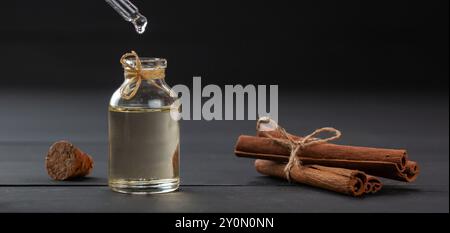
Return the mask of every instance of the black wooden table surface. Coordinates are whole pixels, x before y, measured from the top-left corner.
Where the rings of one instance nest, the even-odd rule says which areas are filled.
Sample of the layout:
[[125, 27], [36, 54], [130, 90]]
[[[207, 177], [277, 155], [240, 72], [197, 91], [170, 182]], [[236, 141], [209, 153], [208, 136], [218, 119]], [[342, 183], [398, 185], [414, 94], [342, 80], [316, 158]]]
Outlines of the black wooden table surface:
[[[384, 179], [385, 186], [381, 192], [361, 198], [354, 198], [303, 185], [289, 184], [284, 181], [262, 176], [253, 170], [253, 160], [234, 157], [233, 150], [235, 141], [239, 134], [254, 134], [255, 121], [183, 121], [181, 128], [181, 186], [178, 192], [148, 196], [120, 194], [110, 191], [107, 185], [107, 105], [110, 93], [102, 91], [3, 90], [0, 95], [0, 212], [449, 212], [449, 118], [447, 94], [418, 95], [411, 93], [296, 93], [280, 95], [279, 121], [287, 130], [296, 134], [307, 134], [318, 127], [333, 126], [343, 131], [343, 137], [338, 143], [379, 147], [400, 147], [409, 149], [410, 158], [419, 162], [422, 171], [416, 183], [408, 184]], [[49, 147], [55, 140], [67, 139], [94, 157], [95, 165], [93, 173], [85, 179], [61, 182], [53, 181], [47, 176], [44, 165], [44, 158]]]

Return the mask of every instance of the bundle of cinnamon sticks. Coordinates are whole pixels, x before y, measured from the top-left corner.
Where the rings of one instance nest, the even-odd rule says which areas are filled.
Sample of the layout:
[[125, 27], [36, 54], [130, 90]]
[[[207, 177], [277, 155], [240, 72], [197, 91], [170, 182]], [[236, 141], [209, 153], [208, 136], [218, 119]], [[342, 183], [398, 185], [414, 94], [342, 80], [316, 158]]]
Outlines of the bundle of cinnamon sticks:
[[235, 148], [235, 154], [240, 157], [256, 158], [255, 167], [258, 172], [262, 174], [291, 180], [296, 182], [318, 187], [354, 196], [361, 196], [368, 193], [374, 193], [382, 189], [382, 183], [377, 176], [407, 182], [413, 182], [419, 174], [419, 168], [417, 163], [408, 159], [407, 151], [402, 149], [391, 149], [363, 147], [340, 145], [329, 143], [322, 143], [304, 147], [297, 151], [295, 155], [300, 162], [290, 169], [289, 174], [285, 173], [285, 167], [291, 155], [292, 149], [279, 142], [288, 139], [300, 141], [304, 138], [302, 137], [286, 133], [277, 123], [268, 118], [258, 120], [256, 136], [241, 135], [238, 139]]

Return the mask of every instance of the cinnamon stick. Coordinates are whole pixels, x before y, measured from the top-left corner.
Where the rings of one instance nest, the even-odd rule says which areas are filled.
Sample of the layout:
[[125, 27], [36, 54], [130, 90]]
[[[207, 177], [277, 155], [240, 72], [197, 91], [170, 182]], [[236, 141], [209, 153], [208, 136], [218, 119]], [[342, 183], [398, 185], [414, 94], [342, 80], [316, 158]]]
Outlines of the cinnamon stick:
[[372, 194], [378, 192], [382, 187], [383, 186], [381, 182], [377, 177], [369, 175], [367, 175], [367, 181], [365, 189], [365, 193], [367, 194], [372, 193]]
[[93, 159], [87, 154], [83, 152], [72, 144], [66, 141], [58, 141], [51, 146], [46, 157], [46, 168], [49, 176], [56, 180], [66, 180], [78, 177], [82, 177], [88, 175], [91, 171], [93, 167]]
[[[353, 196], [360, 196], [366, 193], [367, 176], [362, 172], [355, 170], [339, 168], [334, 168], [317, 165], [310, 165], [302, 166], [294, 165], [290, 172], [290, 176], [293, 181], [341, 193]], [[257, 159], [255, 162], [255, 167], [258, 172], [265, 175], [287, 179], [286, 174], [284, 171], [285, 164], [279, 163], [272, 161]]]
[[[370, 174], [403, 181], [410, 182], [414, 181], [417, 177], [420, 170], [417, 163], [408, 159], [407, 151], [403, 149], [389, 149], [338, 145], [329, 143], [311, 146], [301, 151], [304, 164], [317, 164], [327, 166], [340, 167], [365, 171]], [[302, 137], [283, 132], [276, 122], [269, 118], [261, 118], [257, 123], [257, 136], [261, 137], [276, 138], [283, 138], [286, 134], [294, 140], [302, 140]]]
[[[408, 160], [406, 150], [402, 150], [362, 147], [339, 145], [328, 143], [307, 147], [297, 153], [297, 155], [304, 165], [313, 164], [332, 167], [336, 167], [360, 170], [369, 174], [409, 182], [414, 181], [419, 173], [418, 163]], [[246, 157], [284, 162], [288, 162], [290, 153], [289, 149], [281, 145], [270, 138], [266, 138], [264, 133], [258, 133], [259, 137], [242, 135], [238, 139], [235, 148], [235, 154], [240, 157]]]

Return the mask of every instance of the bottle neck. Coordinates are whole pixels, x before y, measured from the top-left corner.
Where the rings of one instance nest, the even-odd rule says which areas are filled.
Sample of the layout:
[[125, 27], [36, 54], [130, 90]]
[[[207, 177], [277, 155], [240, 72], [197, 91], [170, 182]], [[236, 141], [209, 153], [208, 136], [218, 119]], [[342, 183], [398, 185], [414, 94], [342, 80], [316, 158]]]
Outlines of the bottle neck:
[[124, 73], [125, 79], [140, 79], [144, 80], [159, 79], [164, 79], [165, 77], [165, 69], [161, 68], [155, 69], [144, 69], [138, 70], [124, 69]]

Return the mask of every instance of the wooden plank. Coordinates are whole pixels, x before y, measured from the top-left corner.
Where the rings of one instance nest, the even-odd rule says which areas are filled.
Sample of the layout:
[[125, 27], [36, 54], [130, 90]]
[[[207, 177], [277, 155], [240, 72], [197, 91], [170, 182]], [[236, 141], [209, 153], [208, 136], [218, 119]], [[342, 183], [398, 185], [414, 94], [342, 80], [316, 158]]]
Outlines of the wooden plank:
[[0, 187], [0, 212], [202, 212], [336, 212], [448, 212], [448, 188], [443, 186], [430, 188], [402, 187], [387, 187], [378, 195], [368, 196], [364, 198], [354, 198], [308, 187], [285, 186], [281, 187], [267, 186], [185, 186], [178, 192], [156, 195], [129, 195], [112, 192], [106, 187]]
[[[36, 143], [23, 146], [20, 144], [0, 144], [0, 185], [107, 185], [107, 169], [108, 145], [105, 143], [79, 143], [78, 146], [93, 156], [95, 161], [93, 173], [85, 179], [64, 182], [51, 180], [48, 176], [45, 169], [44, 162], [45, 154], [48, 148], [48, 143]], [[223, 147], [212, 144], [205, 145], [205, 149], [199, 149], [201, 144], [192, 143], [190, 147], [186, 145], [181, 154], [181, 172], [182, 184], [189, 185], [286, 185], [286, 182], [269, 179], [261, 179], [261, 176], [253, 169], [253, 159], [236, 158], [231, 151], [227, 152]], [[422, 156], [420, 161], [421, 173], [414, 185], [440, 185], [449, 183], [449, 164], [443, 160], [427, 161]], [[399, 185], [408, 185], [400, 182], [385, 180], [386, 184]], [[440, 157], [429, 153], [429, 157]]]
[[[252, 169], [252, 160], [234, 158], [233, 147], [237, 136], [242, 133], [254, 134], [254, 121], [183, 121], [181, 129], [181, 164], [182, 190], [176, 193], [153, 196], [130, 196], [113, 193], [106, 187], [108, 146], [107, 141], [106, 108], [110, 92], [79, 92], [71, 91], [53, 92], [0, 92], [0, 105], [8, 107], [0, 115], [0, 198], [0, 212], [163, 212], [369, 212], [448, 212], [448, 185], [449, 181], [448, 148], [448, 96], [444, 99], [434, 97], [400, 96], [374, 96], [360, 95], [356, 98], [343, 95], [316, 98], [320, 93], [303, 93], [280, 96], [280, 120], [284, 127], [296, 134], [308, 133], [315, 128], [330, 125], [342, 130], [344, 135], [340, 142], [356, 145], [387, 147], [403, 147], [409, 150], [411, 158], [419, 161], [423, 171], [416, 183], [408, 184], [386, 181], [387, 186], [379, 194], [361, 199], [356, 199], [301, 185], [290, 185], [283, 181], [260, 176]], [[90, 178], [68, 182], [52, 182], [45, 173], [44, 158], [49, 145], [54, 141], [66, 138], [93, 156], [96, 162], [94, 172]]]

